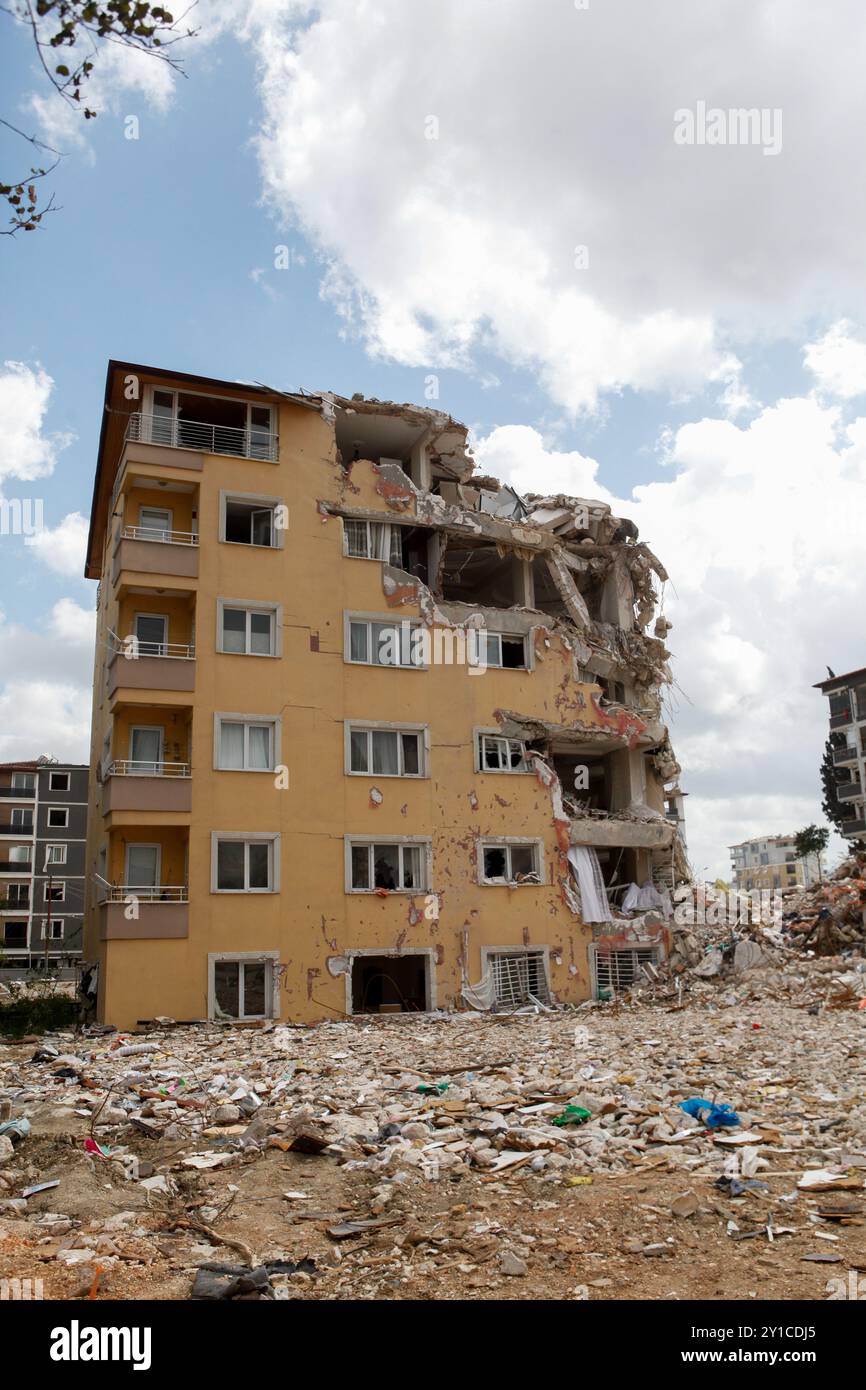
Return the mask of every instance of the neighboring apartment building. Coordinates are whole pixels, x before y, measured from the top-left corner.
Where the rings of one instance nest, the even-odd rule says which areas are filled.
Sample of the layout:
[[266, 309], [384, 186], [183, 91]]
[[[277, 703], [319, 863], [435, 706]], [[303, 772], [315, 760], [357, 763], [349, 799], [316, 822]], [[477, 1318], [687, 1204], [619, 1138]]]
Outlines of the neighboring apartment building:
[[82, 948], [89, 769], [85, 765], [60, 763], [44, 757], [36, 760], [0, 764], [0, 962], [10, 966], [37, 966], [67, 964], [80, 959]]
[[[460, 1007], [464, 989], [481, 981], [488, 1001], [587, 998], [594, 928], [585, 919], [568, 856], [586, 848], [615, 901], [631, 880], [674, 884], [688, 875], [677, 826], [666, 813], [666, 790], [680, 774], [661, 715], [661, 687], [669, 679], [666, 619], [657, 616], [653, 576], [667, 577], [631, 522], [614, 517], [606, 504], [564, 497], [522, 499], [494, 479], [474, 476], [464, 428], [439, 411], [326, 394], [307, 396], [113, 362], [108, 371], [86, 573], [100, 580], [94, 687], [87, 957], [99, 962], [99, 1016], [124, 1027], [154, 1016], [316, 1019], [360, 1012]], [[465, 664], [479, 627], [483, 667]]]
[[836, 797], [848, 813], [848, 818], [841, 825], [840, 834], [851, 839], [866, 841], [866, 667], [838, 677], [834, 676], [814, 686], [829, 698], [830, 741], [833, 746], [833, 763], [836, 776]]
[[734, 888], [745, 891], [782, 889], [799, 886], [808, 886], [820, 879], [818, 857], [814, 853], [801, 859], [796, 856], [794, 835], [777, 835], [753, 838], [730, 847]]

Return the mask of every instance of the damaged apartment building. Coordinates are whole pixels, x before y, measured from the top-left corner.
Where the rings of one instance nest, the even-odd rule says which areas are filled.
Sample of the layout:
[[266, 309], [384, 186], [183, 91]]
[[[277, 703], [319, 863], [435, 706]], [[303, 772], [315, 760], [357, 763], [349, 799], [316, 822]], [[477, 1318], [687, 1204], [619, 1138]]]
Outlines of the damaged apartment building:
[[124, 1028], [155, 1017], [313, 1020], [354, 1014], [581, 1002], [611, 982], [613, 961], [627, 976], [663, 948], [669, 890], [688, 879], [679, 773], [663, 718], [662, 693], [670, 678], [666, 623], [657, 601], [667, 574], [632, 524], [599, 502], [563, 496], [524, 496], [475, 470], [464, 427], [437, 410], [329, 394], [307, 395], [111, 361], [108, 371], [85, 574], [99, 582], [92, 739], [85, 958], [98, 967], [98, 1017]]

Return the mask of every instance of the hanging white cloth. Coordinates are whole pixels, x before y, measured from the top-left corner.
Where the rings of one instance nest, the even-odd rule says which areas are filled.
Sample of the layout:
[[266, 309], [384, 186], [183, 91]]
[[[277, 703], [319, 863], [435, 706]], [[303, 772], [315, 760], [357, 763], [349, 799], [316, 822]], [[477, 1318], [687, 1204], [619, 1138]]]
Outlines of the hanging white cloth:
[[578, 886], [581, 902], [581, 915], [584, 922], [606, 922], [612, 920], [605, 887], [597, 854], [592, 846], [578, 845], [570, 847], [567, 857]]
[[673, 910], [669, 892], [665, 889], [661, 891], [648, 879], [641, 887], [634, 883], [630, 885], [623, 900], [622, 907], [623, 912], [655, 910], [662, 912], [667, 921], [672, 915]]

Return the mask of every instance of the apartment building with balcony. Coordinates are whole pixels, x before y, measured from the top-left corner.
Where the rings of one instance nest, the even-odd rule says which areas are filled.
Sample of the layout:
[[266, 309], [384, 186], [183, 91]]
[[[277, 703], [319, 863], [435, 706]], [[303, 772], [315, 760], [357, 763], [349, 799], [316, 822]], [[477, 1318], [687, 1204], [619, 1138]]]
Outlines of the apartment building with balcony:
[[866, 842], [866, 667], [841, 676], [834, 676], [815, 685], [829, 700], [829, 723], [833, 765], [836, 781], [836, 797], [848, 814], [840, 828], [840, 833], [850, 839]]
[[808, 886], [819, 881], [819, 865], [817, 855], [813, 854], [800, 858], [796, 854], [794, 835], [781, 835], [756, 837], [729, 847], [733, 884], [736, 889], [742, 891], [780, 890], [800, 886]]
[[99, 1017], [124, 1027], [154, 1016], [309, 1020], [368, 1012], [461, 1007], [473, 985], [490, 1004], [589, 997], [591, 949], [599, 931], [593, 884], [614, 904], [632, 881], [672, 885], [686, 876], [675, 760], [662, 717], [661, 691], [668, 678], [667, 621], [655, 612], [664, 570], [635, 529], [602, 503], [565, 497], [525, 498], [474, 471], [464, 427], [437, 410], [321, 394], [308, 396], [112, 361], [108, 369], [86, 570], [99, 584], [92, 737], [86, 955], [99, 965]]
[[86, 765], [61, 763], [45, 757], [34, 760], [0, 764], [0, 964], [5, 967], [21, 968], [69, 965], [79, 960], [82, 952], [89, 771]]

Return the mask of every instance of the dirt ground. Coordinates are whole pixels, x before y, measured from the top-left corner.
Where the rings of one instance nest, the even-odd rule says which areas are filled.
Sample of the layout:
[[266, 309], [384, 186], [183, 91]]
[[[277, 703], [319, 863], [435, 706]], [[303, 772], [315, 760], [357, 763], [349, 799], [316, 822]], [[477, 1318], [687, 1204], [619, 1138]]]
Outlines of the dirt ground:
[[[864, 1013], [813, 1015], [800, 1007], [752, 1002], [700, 1013], [649, 1007], [582, 1012], [592, 1036], [580, 1054], [613, 1096], [642, 1093], [637, 1114], [663, 1111], [681, 1095], [718, 1094], [765, 1120], [763, 1187], [734, 1198], [717, 1186], [723, 1156], [713, 1135], [697, 1127], [687, 1144], [649, 1142], [609, 1172], [588, 1152], [559, 1168], [535, 1172], [524, 1162], [505, 1172], [489, 1172], [462, 1162], [429, 1181], [415, 1169], [382, 1200], [382, 1176], [328, 1152], [313, 1154], [253, 1145], [236, 1154], [233, 1166], [198, 1172], [182, 1167], [184, 1153], [201, 1152], [203, 1143], [135, 1135], [134, 1154], [171, 1178], [169, 1192], [149, 1191], [125, 1177], [119, 1163], [84, 1151], [93, 1121], [57, 1104], [41, 1071], [42, 1099], [27, 1103], [33, 1133], [16, 1149], [15, 1168], [3, 1167], [8, 1198], [30, 1183], [60, 1178], [60, 1187], [27, 1198], [24, 1216], [0, 1201], [0, 1277], [42, 1278], [45, 1298], [187, 1299], [197, 1267], [210, 1260], [253, 1264], [278, 1259], [314, 1261], [314, 1269], [273, 1277], [283, 1296], [295, 1299], [800, 1299], [826, 1300], [829, 1281], [866, 1268], [866, 1198], [863, 1167], [847, 1167], [847, 1189], [815, 1195], [796, 1190], [803, 1170], [840, 1159], [865, 1165]], [[435, 1020], [448, 1041], [448, 1056], [431, 1065], [429, 1023], [395, 1020], [340, 1025], [338, 1053], [333, 1053], [335, 1031], [314, 1037], [336, 1061], [306, 1063], [305, 1082], [324, 1102], [353, 1077], [352, 1066], [397, 1055], [406, 1073], [458, 1075], [458, 1061], [477, 1066], [481, 1055], [497, 1061], [542, 1057], [544, 1078], [574, 1072], [575, 1013], [563, 1016], [472, 1022]], [[7, 1078], [26, 1083], [39, 1066], [28, 1061], [33, 1045], [0, 1048]], [[380, 1222], [355, 1234], [328, 1234], [347, 1220]], [[673, 1215], [671, 1202], [694, 1193], [693, 1215]], [[63, 1250], [83, 1234], [88, 1241], [66, 1265]], [[412, 1096], [428, 1119], [442, 1101]]]

